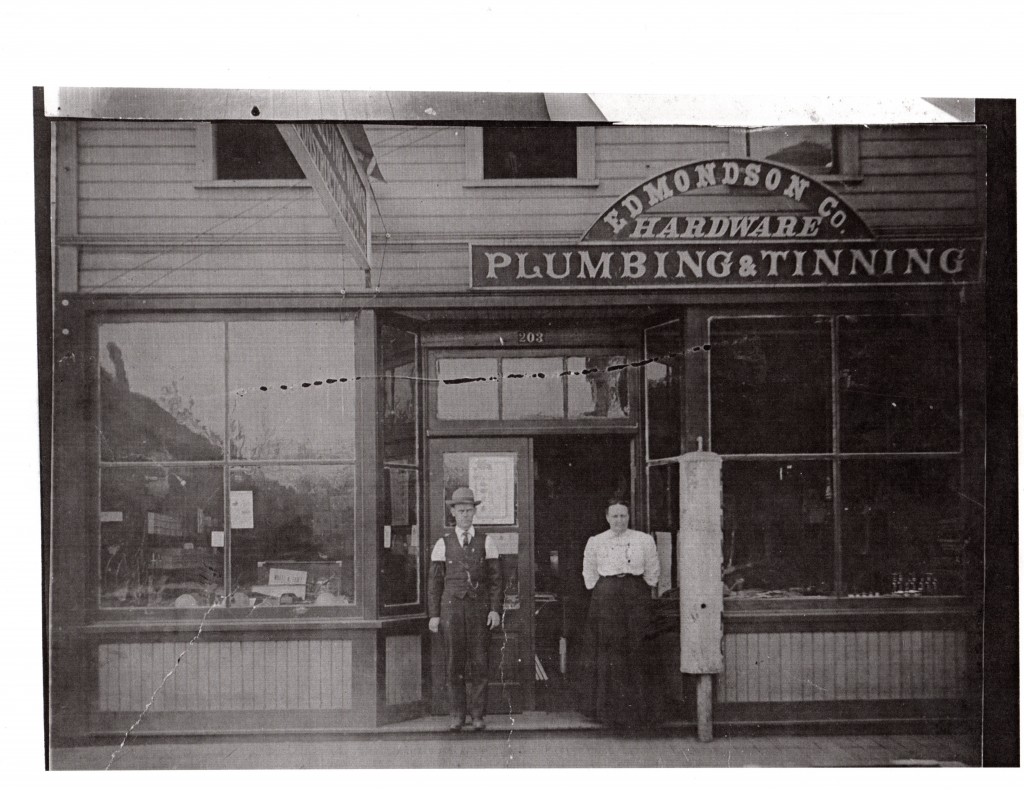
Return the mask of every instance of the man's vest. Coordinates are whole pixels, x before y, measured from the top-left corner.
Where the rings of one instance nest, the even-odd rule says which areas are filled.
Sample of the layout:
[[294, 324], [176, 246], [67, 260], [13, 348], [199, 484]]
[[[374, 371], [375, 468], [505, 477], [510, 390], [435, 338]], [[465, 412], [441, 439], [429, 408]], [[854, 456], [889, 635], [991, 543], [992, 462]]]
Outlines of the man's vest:
[[461, 599], [482, 597], [487, 599], [488, 593], [485, 560], [485, 537], [476, 532], [465, 548], [461, 545], [456, 530], [444, 534], [446, 564], [445, 569], [444, 593]]

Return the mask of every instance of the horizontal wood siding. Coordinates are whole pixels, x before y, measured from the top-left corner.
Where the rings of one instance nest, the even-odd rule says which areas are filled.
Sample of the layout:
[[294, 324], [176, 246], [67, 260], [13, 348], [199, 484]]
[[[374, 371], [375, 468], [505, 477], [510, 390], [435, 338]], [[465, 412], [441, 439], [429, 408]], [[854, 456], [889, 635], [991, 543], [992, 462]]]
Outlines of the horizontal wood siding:
[[769, 702], [916, 699], [962, 699], [967, 693], [968, 658], [966, 633], [959, 631], [871, 631], [867, 632], [809, 632], [735, 633], [724, 636], [725, 671], [719, 678], [717, 697], [720, 702]]
[[[185, 123], [86, 122], [78, 124], [77, 244], [79, 289], [94, 293], [323, 293], [365, 290], [365, 277], [342, 253], [342, 240], [314, 191], [307, 187], [214, 187], [197, 182], [197, 124]], [[730, 155], [730, 129], [710, 127], [596, 127], [594, 181], [560, 186], [493, 186], [467, 181], [465, 127], [366, 126], [384, 181], [373, 181], [374, 286], [382, 290], [424, 291], [468, 288], [467, 245], [470, 241], [527, 240], [562, 242], [576, 241], [615, 200], [642, 181], [686, 162]], [[954, 126], [861, 127], [859, 134], [861, 174], [847, 182], [829, 182], [880, 234], [978, 231], [983, 173], [977, 128]], [[675, 199], [666, 209], [712, 213], [764, 210], [763, 200], [703, 193]], [[152, 250], [139, 247], [151, 240]]]
[[345, 640], [282, 640], [278, 641], [236, 641], [184, 643], [159, 642], [102, 644], [98, 646], [99, 680], [97, 706], [100, 712], [186, 711], [287, 710], [346, 710], [352, 708], [352, 642]]
[[418, 635], [392, 635], [385, 639], [385, 678], [386, 704], [392, 705], [416, 702], [423, 699], [422, 678], [422, 638]]
[[864, 127], [859, 130], [860, 158], [863, 180], [839, 190], [861, 214], [871, 228], [883, 232], [906, 228], [921, 230], [950, 228], [979, 229], [983, 223], [980, 187], [984, 184], [978, 177], [984, 173], [984, 163], [978, 161], [981, 140], [979, 128], [962, 125], [921, 125], [892, 127]]

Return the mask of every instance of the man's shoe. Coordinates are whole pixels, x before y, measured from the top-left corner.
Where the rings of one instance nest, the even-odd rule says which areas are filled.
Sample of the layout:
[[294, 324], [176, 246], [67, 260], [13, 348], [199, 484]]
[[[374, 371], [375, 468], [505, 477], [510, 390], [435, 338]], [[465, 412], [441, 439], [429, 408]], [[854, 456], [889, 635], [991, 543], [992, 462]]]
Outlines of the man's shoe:
[[465, 717], [460, 715], [453, 715], [450, 720], [449, 729], [451, 731], [460, 731], [465, 723]]
[[473, 720], [473, 729], [476, 731], [482, 731], [486, 728], [483, 718], [479, 717], [475, 717]]

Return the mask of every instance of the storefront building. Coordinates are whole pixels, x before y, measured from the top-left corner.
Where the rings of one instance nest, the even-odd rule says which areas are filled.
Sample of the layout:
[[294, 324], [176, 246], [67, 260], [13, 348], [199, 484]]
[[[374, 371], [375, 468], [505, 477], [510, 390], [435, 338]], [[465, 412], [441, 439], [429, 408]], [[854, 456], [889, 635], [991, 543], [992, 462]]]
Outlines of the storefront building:
[[55, 119], [55, 345], [50, 697], [53, 734], [303, 732], [370, 728], [444, 709], [437, 653], [426, 628], [425, 582], [430, 548], [445, 528], [444, 497], [468, 484], [484, 496], [477, 525], [499, 541], [505, 578], [504, 629], [492, 639], [492, 711], [569, 710], [586, 599], [580, 572], [585, 539], [604, 528], [601, 504], [613, 495], [631, 500], [634, 527], [656, 534], [665, 572], [658, 594], [666, 692], [692, 720], [688, 681], [671, 670], [679, 626], [676, 587], [680, 456], [701, 448], [722, 456], [724, 670], [714, 684], [717, 723], [916, 721], [967, 727], [977, 718], [979, 564], [984, 523], [984, 130], [972, 125], [752, 130], [705, 127], [427, 125], [105, 120]]

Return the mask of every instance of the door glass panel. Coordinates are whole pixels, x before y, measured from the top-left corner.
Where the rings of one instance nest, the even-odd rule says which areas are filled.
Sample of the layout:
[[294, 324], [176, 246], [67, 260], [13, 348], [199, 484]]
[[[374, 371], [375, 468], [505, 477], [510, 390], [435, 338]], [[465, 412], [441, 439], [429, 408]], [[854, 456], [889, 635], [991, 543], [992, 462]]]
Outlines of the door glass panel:
[[[449, 499], [457, 488], [468, 486], [473, 489], [477, 499], [481, 501], [477, 509], [474, 521], [474, 526], [517, 526], [516, 499], [516, 472], [517, 454], [513, 452], [445, 452], [443, 456], [444, 482], [444, 500]], [[445, 507], [445, 527], [455, 527], [454, 518]]]
[[568, 410], [570, 418], [628, 418], [630, 413], [626, 359], [623, 355], [596, 355], [584, 357], [569, 357], [567, 363], [569, 372], [568, 381]]
[[562, 365], [562, 357], [529, 357], [525, 358], [503, 358], [502, 363], [502, 419], [562, 418], [564, 414]]
[[494, 358], [442, 358], [437, 361], [437, 376], [439, 380], [437, 388], [437, 417], [443, 420], [498, 420], [498, 361]]

